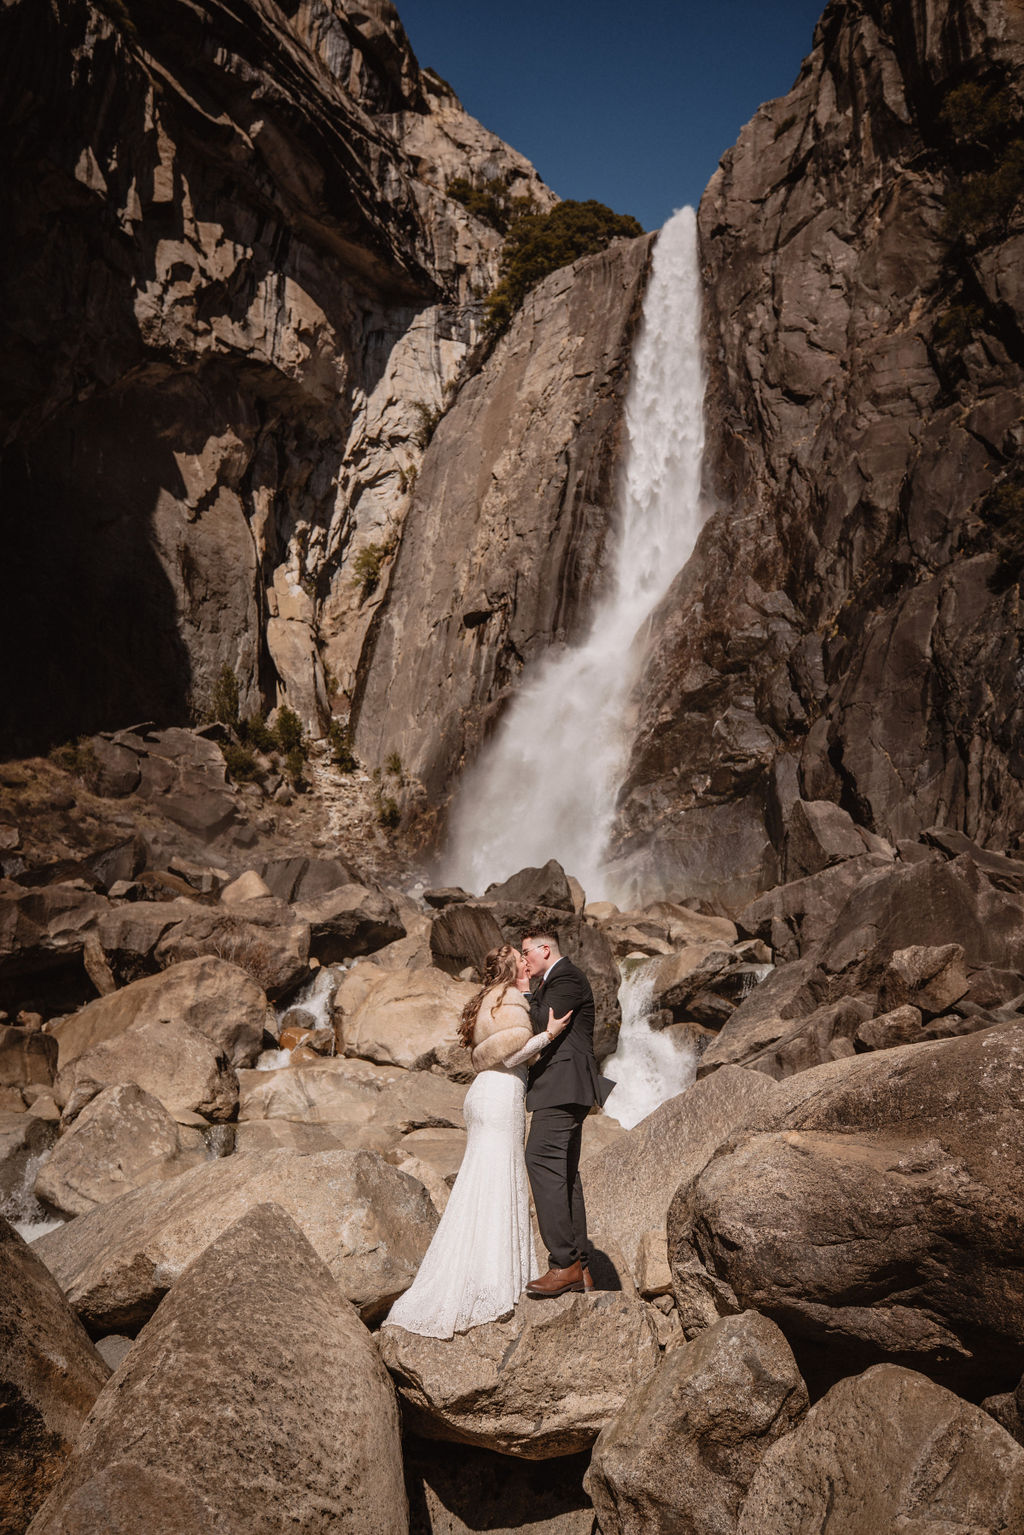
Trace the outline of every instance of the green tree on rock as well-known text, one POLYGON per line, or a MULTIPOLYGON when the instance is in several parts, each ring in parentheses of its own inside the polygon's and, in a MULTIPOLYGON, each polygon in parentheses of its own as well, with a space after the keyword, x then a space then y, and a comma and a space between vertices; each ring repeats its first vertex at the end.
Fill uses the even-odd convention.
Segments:
POLYGON ((584 256, 601 252, 616 238, 640 236, 644 232, 638 221, 628 215, 620 215, 595 200, 580 202, 570 200, 560 203, 548 213, 523 215, 512 224, 502 250, 499 283, 486 301, 485 327, 494 336, 505 330, 528 292, 550 273, 584 256))

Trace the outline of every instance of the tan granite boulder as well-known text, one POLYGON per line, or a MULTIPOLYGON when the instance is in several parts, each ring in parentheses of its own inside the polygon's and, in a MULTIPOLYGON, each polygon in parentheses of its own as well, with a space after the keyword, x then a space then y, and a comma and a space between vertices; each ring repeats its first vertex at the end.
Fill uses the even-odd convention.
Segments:
POLYGON ((344 1018, 342 1033, 344 1053, 381 1064, 423 1071, 436 1064, 456 1081, 470 1082, 473 1074, 468 1055, 457 1039, 462 1009, 480 988, 433 968, 384 972, 362 1003, 344 1018))
POLYGON ((144 1019, 79 1055, 58 1073, 54 1095, 63 1108, 65 1121, 70 1121, 104 1088, 131 1082, 156 1098, 170 1113, 191 1112, 215 1122, 232 1118, 238 1102, 238 1079, 226 1056, 204 1034, 185 1022, 144 1019))
POLYGON ((438 1219, 424 1187, 369 1150, 308 1152, 277 1150, 209 1162, 170 1181, 139 1188, 40 1239, 37 1250, 88 1327, 96 1333, 135 1327, 150 1316, 165 1293, 190 1263, 215 1237, 252 1206, 269 1201, 278 1203, 294 1218, 366 1321, 378 1319, 413 1279, 438 1219))
POLYGON ((83 1214, 147 1183, 171 1178, 209 1160, 210 1154, 200 1130, 179 1124, 160 1101, 132 1082, 106 1088, 90 1101, 65 1131, 42 1166, 35 1182, 35 1196, 69 1217, 83 1214))
POLYGON ((1024 1449, 984 1412, 918 1373, 886 1363, 838 1383, 810 1410, 800 1425, 770 1448, 753 1477, 736 1530, 738 1535, 844 1535, 903 1531, 915 1535, 945 1535, 952 1531, 992 1535, 1024 1529, 1024 1449))
POLYGON ((110 1373, 50 1272, 11 1226, 0 1217, 0 1400, 3 1404, 3 1431, 0 1452, 0 1530, 5 1535, 21 1535, 62 1469, 86 1417, 110 1373))
POLYGON ((460 1441, 532 1460, 568 1455, 588 1447, 636 1386, 654 1370, 658 1356, 657 1339, 645 1305, 631 1290, 574 1295, 542 1302, 522 1298, 512 1318, 478 1326, 449 1340, 430 1339, 393 1326, 382 1329, 381 1344, 385 1362, 397 1383, 408 1428, 426 1438, 460 1441))
POLYGON ((97 1402, 68 1467, 33 1524, 34 1535, 156 1535, 187 1528, 237 1535, 265 1535, 291 1528, 337 1535, 403 1535, 408 1527, 397 1404, 377 1349, 322 1258, 280 1205, 262 1202, 221 1231, 181 1275, 97 1402), (295 1295, 302 1304, 282 1304, 282 1298, 295 1295))

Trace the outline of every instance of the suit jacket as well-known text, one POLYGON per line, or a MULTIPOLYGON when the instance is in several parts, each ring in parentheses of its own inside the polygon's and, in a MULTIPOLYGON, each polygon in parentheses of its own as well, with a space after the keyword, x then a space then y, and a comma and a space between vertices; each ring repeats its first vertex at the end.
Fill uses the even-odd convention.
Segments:
POLYGON ((574 1014, 567 1027, 529 1070, 526 1105, 529 1110, 573 1104, 589 1105, 604 1101, 612 1084, 599 1075, 593 1045, 595 1010, 592 990, 586 975, 564 955, 552 969, 547 979, 530 997, 530 1013, 535 1034, 546 1027, 550 1008, 558 1018, 570 1011, 574 1014))

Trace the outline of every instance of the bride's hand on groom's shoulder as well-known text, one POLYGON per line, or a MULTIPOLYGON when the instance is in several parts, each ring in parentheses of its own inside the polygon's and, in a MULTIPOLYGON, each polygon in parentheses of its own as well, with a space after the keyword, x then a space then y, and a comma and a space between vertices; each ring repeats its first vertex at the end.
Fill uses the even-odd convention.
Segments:
POLYGON ((557 1037, 567 1026, 572 1016, 572 1009, 559 1018, 555 1017, 553 1007, 549 1011, 549 1018, 546 1027, 546 1032, 553 1038, 557 1037))

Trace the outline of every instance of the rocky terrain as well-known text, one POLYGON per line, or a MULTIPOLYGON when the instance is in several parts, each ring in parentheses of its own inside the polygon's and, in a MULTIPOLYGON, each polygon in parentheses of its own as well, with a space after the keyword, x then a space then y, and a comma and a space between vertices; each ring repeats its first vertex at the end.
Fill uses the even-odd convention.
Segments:
POLYGON ((999 850, 1018 848, 1024 820, 1024 761, 1020 754, 1021 577, 1024 504, 1022 331, 1024 14, 1003 0, 844 1, 828 6, 793 91, 762 108, 721 163, 699 206, 708 365, 706 476, 720 507, 666 601, 651 638, 631 765, 620 803, 619 851, 666 884, 734 904, 777 883, 788 812, 796 797, 840 803, 865 828, 897 841, 941 822, 999 850))
POLYGON ((1017 1535, 1024 1526, 1024 817, 1020 754, 1022 9, 1006 0, 832 0, 792 94, 762 109, 724 160, 700 207, 709 375, 707 481, 719 507, 652 626, 617 852, 646 893, 633 910, 594 900, 554 861, 476 892, 435 886, 430 861, 455 784, 532 658, 581 632, 605 577, 628 375, 652 240, 624 241, 547 277, 497 344, 481 343, 482 296, 496 276, 500 234, 450 193, 459 177, 550 206, 554 196, 414 58, 390 4, 11 0, 0 19, 0 92, 12 136, 3 318, 3 489, 8 582, 0 835, 0 1535, 302 1531, 663 1535, 1017 1535), (548 925, 595 984, 598 1055, 625 1075, 637 1039, 668 1049, 690 1084, 626 1130, 607 1109, 586 1119, 583 1163, 598 1285, 440 1342, 380 1327, 425 1252, 462 1158, 468 1062, 455 1027, 488 948, 548 925), (287 748, 287 704, 306 734, 287 748))

